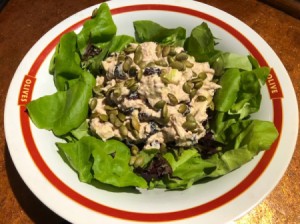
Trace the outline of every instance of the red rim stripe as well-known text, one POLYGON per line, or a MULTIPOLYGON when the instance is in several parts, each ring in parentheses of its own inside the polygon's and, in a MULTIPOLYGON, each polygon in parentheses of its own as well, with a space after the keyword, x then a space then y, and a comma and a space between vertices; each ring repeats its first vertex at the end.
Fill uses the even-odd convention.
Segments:
MULTIPOLYGON (((62 182, 51 170, 47 165, 41 156, 33 138, 30 126, 30 120, 26 110, 25 106, 20 106, 20 110, 21 126, 26 146, 33 160, 38 168, 50 183, 71 199, 84 206, 100 213, 117 218, 139 221, 148 221, 152 222, 163 221, 169 221, 187 218, 205 213, 224 205, 238 196, 248 189, 260 176, 268 166, 274 155, 278 146, 279 138, 274 143, 270 149, 265 152, 255 168, 251 172, 243 181, 233 188, 219 197, 211 201, 195 207, 183 210, 173 212, 157 213, 142 213, 125 211, 108 207, 93 201, 81 195, 62 182)), ((263 66, 268 66, 266 61, 262 55, 250 41, 239 32, 225 22, 205 13, 186 8, 176 6, 164 5, 148 4, 146 5, 139 5, 129 6, 113 9, 111 11, 113 15, 119 14, 127 12, 146 10, 156 10, 169 11, 181 13, 194 16, 208 21, 217 25, 230 33, 241 42, 258 61, 263 66)), ((86 19, 84 19, 71 26, 50 42, 37 58, 29 71, 28 75, 35 77, 41 65, 45 59, 58 43, 61 36, 65 33, 73 30, 81 26, 86 19)), ((280 134, 282 129, 282 103, 280 98, 272 99, 273 103, 274 122, 280 134)), ((274 77, 277 74, 273 73, 274 77)))

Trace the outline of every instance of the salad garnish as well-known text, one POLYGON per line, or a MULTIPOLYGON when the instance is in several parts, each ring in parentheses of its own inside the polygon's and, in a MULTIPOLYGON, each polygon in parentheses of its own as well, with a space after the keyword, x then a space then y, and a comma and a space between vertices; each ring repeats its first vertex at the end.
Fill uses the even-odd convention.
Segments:
POLYGON ((262 97, 261 88, 265 83, 270 71, 269 67, 261 67, 256 59, 250 55, 245 56, 217 49, 216 39, 207 24, 203 22, 194 28, 188 36, 184 27, 168 28, 149 20, 140 20, 133 23, 135 36, 117 35, 117 29, 107 4, 103 3, 93 13, 92 17, 84 23, 82 30, 78 33, 70 32, 63 35, 52 57, 49 69, 54 81, 57 92, 31 101, 27 106, 28 113, 34 124, 39 128, 50 130, 58 137, 64 139, 66 143, 56 143, 60 155, 78 174, 80 181, 91 184, 98 182, 118 187, 185 189, 199 182, 224 175, 238 168, 249 161, 261 151, 269 149, 278 136, 278 132, 272 122, 252 119, 251 115, 259 110, 262 97))

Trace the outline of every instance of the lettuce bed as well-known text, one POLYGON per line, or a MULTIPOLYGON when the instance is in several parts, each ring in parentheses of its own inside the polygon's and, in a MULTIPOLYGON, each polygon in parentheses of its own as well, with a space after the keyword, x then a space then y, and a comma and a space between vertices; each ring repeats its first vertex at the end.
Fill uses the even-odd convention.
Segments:
POLYGON ((266 67, 260 67, 256 59, 251 56, 244 56, 216 49, 215 38, 206 23, 201 24, 193 29, 188 37, 184 28, 180 27, 170 29, 148 20, 134 22, 135 36, 116 35, 117 28, 113 20, 107 4, 103 3, 93 14, 92 18, 84 23, 82 30, 78 34, 71 32, 63 35, 52 58, 49 71, 52 75, 57 92, 52 95, 44 96, 29 103, 27 107, 31 120, 39 128, 50 130, 57 136, 66 140, 66 143, 56 143, 57 147, 70 166, 78 173, 80 181, 87 183, 97 181, 118 187, 124 187, 181 189, 185 189, 204 178, 213 178, 224 175, 246 163, 261 151, 269 149, 277 137, 278 133, 273 123, 268 121, 252 120, 250 115, 259 110, 261 101, 261 87, 265 82, 270 70, 266 67), (216 82, 223 87, 217 91, 214 98, 214 109, 207 126, 207 131, 211 134, 210 139, 202 139, 203 148, 190 148, 169 150, 163 153, 156 150, 142 150, 139 155, 144 161, 138 168, 129 165, 131 155, 129 147, 122 142, 114 139, 103 141, 95 136, 90 132, 87 120, 89 116, 89 101, 92 96, 96 77, 101 69, 101 63, 110 53, 122 51, 129 43, 152 41, 165 45, 182 46, 188 54, 194 56, 197 62, 208 62, 215 71, 216 82))

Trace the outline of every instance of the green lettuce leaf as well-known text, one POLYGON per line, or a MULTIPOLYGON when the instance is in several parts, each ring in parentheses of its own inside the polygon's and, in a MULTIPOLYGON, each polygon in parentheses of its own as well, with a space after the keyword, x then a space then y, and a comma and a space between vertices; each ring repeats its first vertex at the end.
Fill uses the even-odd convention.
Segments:
POLYGON ((182 46, 186 37, 186 31, 183 27, 178 27, 173 29, 169 29, 162 26, 152 21, 146 20, 140 20, 138 21, 134 21, 133 23, 135 31, 135 35, 137 42, 144 42, 151 41, 163 44, 173 45, 178 46, 182 46))
POLYGON ((243 121, 239 121, 227 128, 225 132, 226 140, 225 140, 227 144, 223 151, 214 155, 206 161, 216 165, 216 169, 207 176, 211 177, 216 177, 228 173, 253 159, 254 155, 255 156, 261 151, 269 149, 278 136, 278 132, 276 128, 273 123, 268 121, 252 120, 245 120, 243 121))
POLYGON ((95 16, 89 20, 87 20, 84 24, 82 29, 78 35, 77 36, 78 46, 79 52, 80 50, 81 55, 83 55, 85 51, 88 44, 92 44, 103 43, 111 40, 115 35, 117 30, 116 26, 113 21, 111 13, 107 3, 102 3, 98 9, 98 10, 95 16))
POLYGON ((94 137, 88 136, 84 136, 79 141, 72 143, 57 143, 58 148, 62 151, 73 169, 77 171, 79 178, 82 182, 90 183, 94 179, 106 184, 109 184, 118 187, 127 187, 131 186, 143 188, 147 188, 148 186, 147 182, 141 177, 135 174, 132 168, 129 164, 130 157, 131 157, 129 148, 121 142, 116 140, 109 140, 105 142, 94 137))
POLYGON ((214 37, 212 33, 207 24, 207 23, 203 22, 202 24, 198 26, 193 29, 190 35, 191 36, 186 39, 184 46, 185 49, 189 55, 194 56, 195 60, 199 62, 206 62, 210 61, 213 56, 219 53, 218 52, 214 47, 215 45, 214 37))
POLYGON ((64 135, 81 125, 87 117, 89 108, 88 102, 92 96, 92 88, 95 84, 95 80, 93 76, 87 72, 83 72, 82 77, 77 80, 68 90, 64 91, 59 91, 51 95, 44 96, 32 101, 27 105, 27 109, 29 113, 31 119, 36 126, 43 129, 52 130, 55 135, 60 136, 64 135))
POLYGON ((77 49, 77 35, 73 32, 69 32, 62 36, 53 56, 52 57, 49 69, 50 73, 54 75, 54 82, 56 87, 58 91, 65 91, 68 87, 68 81, 77 79, 82 75, 82 70, 80 66, 80 56, 77 49))

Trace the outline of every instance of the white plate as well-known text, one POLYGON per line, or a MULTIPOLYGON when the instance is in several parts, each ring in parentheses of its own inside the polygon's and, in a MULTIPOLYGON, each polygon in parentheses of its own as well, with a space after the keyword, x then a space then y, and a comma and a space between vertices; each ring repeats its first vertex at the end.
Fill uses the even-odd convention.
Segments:
POLYGON ((108 2, 118 29, 118 34, 126 34, 133 35, 133 21, 143 19, 152 20, 170 28, 181 26, 186 28, 188 36, 192 28, 204 21, 208 23, 214 35, 221 39, 218 48, 232 52, 254 55, 262 65, 267 65, 273 68, 267 82, 267 86, 262 89, 263 99, 260 113, 255 114, 256 118, 273 121, 280 132, 280 136, 269 151, 260 154, 252 161, 235 171, 208 183, 195 185, 184 191, 144 190, 139 193, 131 192, 119 192, 98 188, 79 182, 76 173, 64 163, 58 153, 54 143, 61 140, 55 138, 51 132, 37 129, 31 122, 25 111, 25 104, 32 99, 55 92, 52 77, 48 73, 49 60, 60 37, 64 33, 74 29, 78 31, 96 6, 91 7, 75 14, 54 27, 35 44, 25 57, 19 66, 13 78, 7 97, 5 109, 5 128, 7 141, 14 164, 27 185, 42 202, 59 215, 73 223, 84 223, 119 224, 134 221, 138 223, 168 222, 179 223, 223 223, 234 220, 247 212, 263 199, 275 186, 281 178, 289 163, 293 153, 297 136, 298 113, 296 97, 289 77, 283 65, 274 52, 262 38, 249 27, 229 14, 207 5, 196 2, 184 0, 153 0, 145 1, 131 0, 123 1, 119 0, 108 2))

